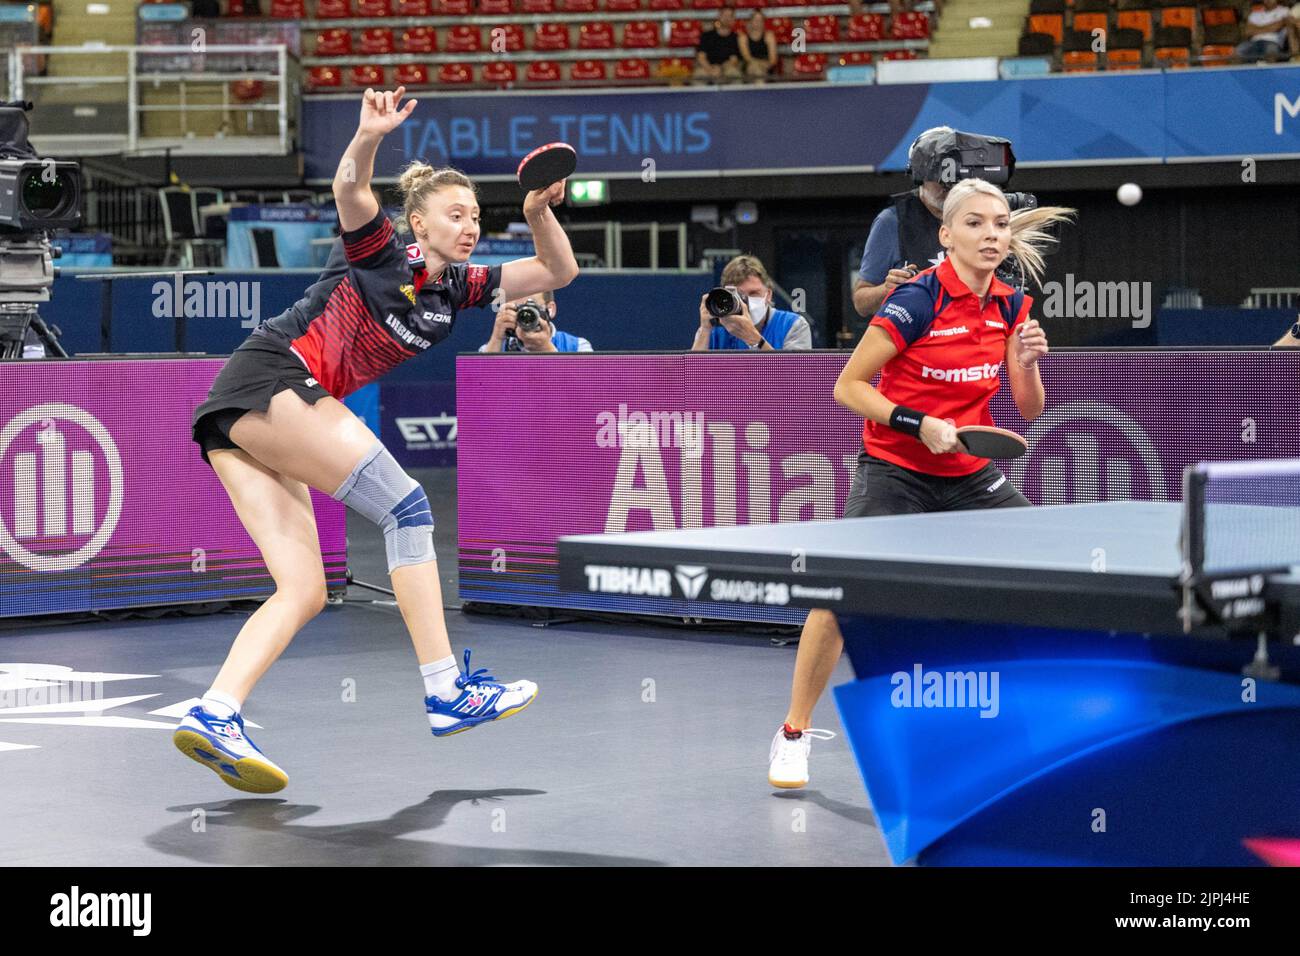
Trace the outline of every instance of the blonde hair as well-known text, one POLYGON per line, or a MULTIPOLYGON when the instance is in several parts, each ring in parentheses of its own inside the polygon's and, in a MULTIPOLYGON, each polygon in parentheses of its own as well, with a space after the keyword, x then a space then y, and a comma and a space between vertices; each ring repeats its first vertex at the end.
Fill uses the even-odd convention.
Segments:
POLYGON ((768 273, 760 260, 754 255, 743 254, 733 258, 725 265, 721 275, 721 282, 722 286, 737 285, 750 276, 757 276, 765 286, 772 287, 772 282, 768 273))
POLYGON ((423 211, 428 199, 435 193, 448 186, 461 186, 468 189, 477 196, 477 190, 471 179, 462 172, 452 167, 435 168, 427 163, 417 160, 406 166, 400 174, 398 187, 403 199, 403 214, 397 225, 400 230, 410 231, 410 214, 423 211))
POLYGON ((1044 253, 1059 240, 1045 228, 1051 224, 1071 221, 1078 210, 1066 207, 1048 206, 1011 211, 1005 195, 997 186, 978 178, 962 179, 951 188, 943 206, 942 223, 950 228, 962 204, 977 194, 994 196, 1008 206, 1011 234, 1009 254, 1015 256, 1021 263, 1027 282, 1039 283, 1045 270, 1044 253))

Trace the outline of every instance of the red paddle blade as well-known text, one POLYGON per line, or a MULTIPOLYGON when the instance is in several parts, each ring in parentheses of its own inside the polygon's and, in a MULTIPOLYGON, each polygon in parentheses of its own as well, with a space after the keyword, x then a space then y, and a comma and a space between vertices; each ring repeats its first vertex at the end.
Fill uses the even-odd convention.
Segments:
POLYGON ((545 188, 568 177, 576 169, 577 159, 576 151, 569 144, 558 142, 539 147, 524 157, 517 170, 517 178, 523 188, 530 191, 545 188))
POLYGON ((966 426, 958 430, 958 437, 972 456, 1004 460, 1022 457, 1027 451, 1027 444, 1024 439, 1014 433, 1002 429, 979 426, 966 426))

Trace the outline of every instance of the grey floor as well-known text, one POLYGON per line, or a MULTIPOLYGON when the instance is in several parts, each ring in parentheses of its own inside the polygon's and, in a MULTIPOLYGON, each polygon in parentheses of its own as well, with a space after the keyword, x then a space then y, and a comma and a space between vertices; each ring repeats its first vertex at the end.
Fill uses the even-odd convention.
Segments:
MULTIPOLYGON (((759 637, 697 634, 639 625, 573 624, 546 627, 449 611, 453 647, 474 649, 473 663, 504 679, 528 677, 541 685, 538 701, 514 718, 442 740, 431 736, 422 708, 422 685, 399 612, 353 587, 346 604, 330 607, 298 636, 244 706, 252 738, 291 775, 287 789, 263 798, 240 794, 173 749, 174 707, 206 690, 244 616, 240 614, 0 630, 0 660, 138 676, 102 683, 102 697, 125 699, 85 719, 74 712, 0 712, 0 865, 357 864, 474 865, 875 865, 888 861, 845 738, 813 743, 812 782, 804 791, 776 792, 766 782, 767 747, 785 708, 795 651, 759 637)), ((454 472, 418 472, 435 506, 446 601, 455 605, 454 472)), ((388 582, 379 532, 363 523, 349 526, 354 576, 380 584, 388 582)), ((842 730, 829 697, 818 710, 818 727, 842 730)), ((832 684, 851 676, 844 662, 832 684)))

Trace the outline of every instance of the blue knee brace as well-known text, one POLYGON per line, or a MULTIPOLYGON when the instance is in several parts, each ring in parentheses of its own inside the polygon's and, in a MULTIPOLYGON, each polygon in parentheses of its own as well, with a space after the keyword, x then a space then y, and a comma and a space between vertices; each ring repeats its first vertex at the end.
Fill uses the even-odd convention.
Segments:
POLYGON ((384 533, 389 573, 397 567, 431 561, 435 557, 432 536, 434 524, 429 502, 422 487, 404 471, 382 444, 377 441, 332 496, 353 510, 379 525, 384 533))

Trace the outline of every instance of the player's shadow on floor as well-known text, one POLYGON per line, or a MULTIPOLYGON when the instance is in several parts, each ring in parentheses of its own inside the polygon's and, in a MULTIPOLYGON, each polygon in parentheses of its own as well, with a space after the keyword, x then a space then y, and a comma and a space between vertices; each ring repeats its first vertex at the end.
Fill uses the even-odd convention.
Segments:
POLYGON ((772 795, 778 799, 792 801, 808 801, 831 813, 856 824, 868 826, 878 830, 878 823, 871 809, 851 804, 828 797, 817 790, 809 789, 791 789, 789 790, 774 790, 772 795))
POLYGON ((545 795, 545 791, 525 789, 435 791, 419 803, 395 812, 389 818, 323 826, 306 825, 295 822, 320 810, 318 806, 289 803, 279 798, 241 798, 193 806, 170 806, 168 810, 184 817, 146 837, 146 846, 164 853, 205 864, 318 866, 357 865, 416 866, 546 865, 563 866, 660 866, 662 862, 649 859, 563 851, 491 848, 492 839, 510 840, 508 833, 493 833, 486 822, 480 846, 461 846, 407 838, 403 835, 433 829, 444 824, 452 808, 463 802, 495 801, 510 797, 545 795), (205 831, 195 832, 195 809, 202 809, 205 831))

